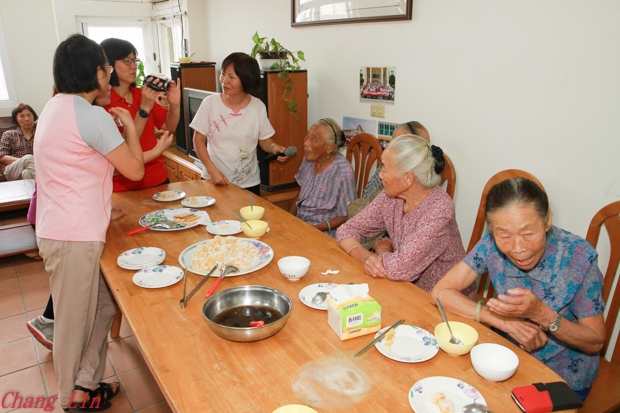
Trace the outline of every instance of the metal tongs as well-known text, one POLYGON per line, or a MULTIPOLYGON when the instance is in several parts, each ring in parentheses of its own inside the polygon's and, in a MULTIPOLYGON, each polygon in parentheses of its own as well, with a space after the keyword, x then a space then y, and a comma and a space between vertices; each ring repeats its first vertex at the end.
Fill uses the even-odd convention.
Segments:
POLYGON ((181 308, 185 308, 189 300, 193 295, 205 282, 217 268, 219 264, 215 264, 215 265, 211 270, 190 293, 186 298, 186 292, 187 270, 187 265, 184 265, 184 285, 183 289, 184 293, 183 297, 180 301, 181 308))

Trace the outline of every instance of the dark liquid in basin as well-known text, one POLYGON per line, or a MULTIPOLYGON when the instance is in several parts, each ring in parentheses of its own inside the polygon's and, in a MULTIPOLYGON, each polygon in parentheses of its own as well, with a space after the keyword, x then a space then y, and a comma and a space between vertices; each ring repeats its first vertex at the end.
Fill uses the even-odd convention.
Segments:
POLYGON ((249 305, 244 305, 231 308, 222 312, 215 317, 213 321, 217 324, 230 327, 249 327, 250 322, 264 321, 267 324, 272 323, 282 318, 282 314, 277 310, 267 306, 249 305))

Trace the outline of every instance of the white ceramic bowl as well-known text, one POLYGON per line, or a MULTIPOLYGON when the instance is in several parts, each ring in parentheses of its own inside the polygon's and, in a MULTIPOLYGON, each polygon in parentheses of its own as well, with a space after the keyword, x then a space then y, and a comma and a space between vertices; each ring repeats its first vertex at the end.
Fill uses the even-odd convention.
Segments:
POLYGON ((279 269, 283 276, 287 277, 290 281, 296 281, 305 276, 309 269, 310 265, 310 261, 306 258, 298 256, 290 256, 282 258, 278 261, 278 265, 279 269))
POLYGON ((472 350, 470 355, 473 367, 479 375, 489 381, 504 381, 511 377, 515 372, 519 364, 519 358, 513 351, 501 345, 489 343, 476 345, 472 350))

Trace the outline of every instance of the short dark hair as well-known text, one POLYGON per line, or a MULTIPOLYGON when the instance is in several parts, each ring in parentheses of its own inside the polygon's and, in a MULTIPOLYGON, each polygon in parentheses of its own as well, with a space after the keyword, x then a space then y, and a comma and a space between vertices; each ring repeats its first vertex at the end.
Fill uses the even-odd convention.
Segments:
POLYGON ((32 113, 35 122, 38 118, 37 114, 31 106, 26 104, 21 103, 19 104, 13 108, 12 113, 12 121, 16 124, 18 124, 17 119, 17 115, 23 111, 24 110, 28 110, 32 113))
POLYGON ((107 61, 105 54, 100 45, 84 36, 80 34, 74 34, 59 44, 55 52, 53 63, 53 75, 55 85, 59 93, 87 93, 100 88, 98 77, 98 70, 105 69, 107 61))
MULTIPOLYGON (((136 58, 138 55, 136 48, 131 42, 116 38, 109 38, 101 41, 101 46, 105 52, 110 66, 114 67, 116 61, 125 59, 127 57, 133 52, 136 58)), ((121 86, 116 71, 113 71, 110 78, 109 84, 112 86, 121 86)), ((135 82, 130 85, 135 88, 135 82)))
POLYGON ((549 219, 549 204, 547 194, 534 182, 525 178, 517 177, 502 181, 491 188, 487 196, 485 213, 488 224, 491 224, 491 215, 494 213, 514 205, 525 206, 533 206, 539 218, 546 224, 549 219))
POLYGON ((226 57, 222 63, 221 70, 223 73, 227 67, 232 64, 235 72, 241 82, 243 88, 243 92, 248 94, 255 95, 260 91, 260 70, 257 60, 245 53, 239 52, 235 52, 226 57))

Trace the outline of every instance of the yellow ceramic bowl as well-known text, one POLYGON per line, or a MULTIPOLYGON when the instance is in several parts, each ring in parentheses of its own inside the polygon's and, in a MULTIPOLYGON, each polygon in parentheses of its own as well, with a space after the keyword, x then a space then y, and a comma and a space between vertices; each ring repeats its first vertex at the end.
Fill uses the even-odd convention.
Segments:
POLYGON ((464 345, 450 344, 450 334, 447 326, 445 322, 439 324, 435 327, 434 334, 437 340, 439 347, 447 353, 453 356, 458 356, 466 354, 470 352, 472 348, 476 345, 479 337, 477 331, 472 327, 466 324, 459 322, 450 322, 450 326, 455 337, 461 340, 464 345))
POLYGON ((242 223, 242 228, 243 232, 247 237, 252 238, 259 238, 266 233, 268 227, 268 223, 264 221, 258 220, 246 220, 250 227, 244 223, 242 223))
POLYGON ((249 205, 240 209, 240 213, 242 217, 246 220, 261 220, 263 217, 265 209, 263 207, 257 206, 253 206, 252 209, 249 205))
POLYGON ((192 61, 191 57, 180 57, 179 60, 180 63, 190 63, 192 61))
POLYGON ((274 413, 317 413, 315 410, 309 407, 301 405, 288 405, 286 406, 282 406, 272 412, 274 413))

